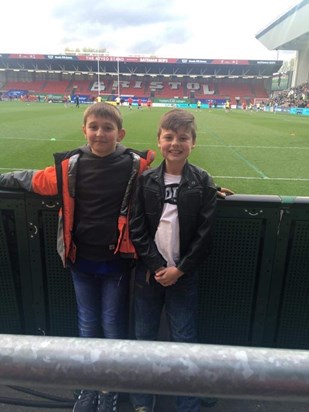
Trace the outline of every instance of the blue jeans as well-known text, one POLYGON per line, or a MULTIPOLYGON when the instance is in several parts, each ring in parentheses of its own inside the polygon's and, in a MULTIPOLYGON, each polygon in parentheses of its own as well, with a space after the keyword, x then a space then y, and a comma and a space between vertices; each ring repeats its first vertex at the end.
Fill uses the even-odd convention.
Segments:
MULTIPOLYGON (((137 340, 157 340, 160 325, 161 315, 164 305, 171 340, 175 342, 186 342, 193 343, 197 342, 197 322, 198 300, 198 281, 196 273, 192 273, 182 276, 173 286, 165 287, 161 286, 151 274, 149 282, 146 281, 146 270, 142 263, 138 261, 136 269, 134 293, 135 325, 135 335, 137 340)), ((178 396, 176 399, 176 412, 196 412, 200 411, 200 401, 198 397, 178 396)), ((154 403, 154 396, 146 394, 134 394, 131 399, 134 407, 141 406, 146 406, 152 410, 154 403)))
POLYGON ((78 270, 73 266, 70 268, 77 302, 79 336, 89 338, 98 338, 102 337, 112 339, 123 339, 128 338, 129 296, 130 274, 129 266, 127 262, 123 262, 119 269, 113 273, 102 274, 90 273, 78 270))

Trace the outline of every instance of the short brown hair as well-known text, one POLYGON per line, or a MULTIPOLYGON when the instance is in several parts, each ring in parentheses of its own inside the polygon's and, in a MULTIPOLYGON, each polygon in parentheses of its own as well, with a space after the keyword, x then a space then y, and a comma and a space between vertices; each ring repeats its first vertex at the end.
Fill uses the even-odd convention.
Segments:
POLYGON ((157 135, 160 136, 162 129, 171 130, 177 132, 181 128, 185 128, 185 130, 191 132, 194 141, 196 140, 196 136, 197 128, 195 118, 191 113, 183 109, 172 109, 164 114, 161 118, 157 135))
POLYGON ((117 124, 118 130, 122 129, 123 121, 122 116, 120 112, 117 107, 111 104, 103 102, 99 102, 93 104, 86 109, 84 113, 83 119, 84 127, 86 124, 87 120, 90 115, 93 115, 97 117, 107 117, 109 118, 117 124))

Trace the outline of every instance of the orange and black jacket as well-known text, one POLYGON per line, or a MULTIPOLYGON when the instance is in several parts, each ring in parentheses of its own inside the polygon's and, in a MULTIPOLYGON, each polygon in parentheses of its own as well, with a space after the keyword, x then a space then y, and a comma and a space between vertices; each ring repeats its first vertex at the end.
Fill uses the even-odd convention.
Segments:
MULTIPOLYGON (((42 170, 26 170, 0 174, 0 187, 16 189, 22 189, 45 196, 60 196, 61 202, 61 207, 59 211, 57 239, 57 250, 62 260, 64 266, 66 266, 68 259, 73 263, 76 258, 76 247, 73 241, 72 236, 74 221, 75 199, 76 179, 79 159, 83 151, 79 148, 72 151, 54 154, 55 164, 42 170)), ((131 197, 137 176, 142 172, 147 169, 154 158, 154 152, 148 151, 142 153, 127 149, 132 157, 132 170, 122 204, 118 221, 118 227, 119 231, 118 242, 115 252, 124 257, 136 257, 135 250, 129 238, 128 223, 128 215, 131 197)))

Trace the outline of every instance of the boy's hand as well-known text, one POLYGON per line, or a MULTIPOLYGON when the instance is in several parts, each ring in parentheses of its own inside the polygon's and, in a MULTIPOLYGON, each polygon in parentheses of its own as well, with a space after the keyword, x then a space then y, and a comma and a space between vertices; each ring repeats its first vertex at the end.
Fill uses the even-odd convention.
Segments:
POLYGON ((162 268, 156 272, 155 276, 155 280, 163 286, 165 287, 170 286, 176 283, 178 280, 183 274, 184 273, 177 268, 172 266, 173 267, 162 268))
POLYGON ((227 196, 233 195, 234 193, 233 191, 227 188, 221 187, 222 188, 218 188, 217 193, 217 197, 221 198, 225 198, 227 196))

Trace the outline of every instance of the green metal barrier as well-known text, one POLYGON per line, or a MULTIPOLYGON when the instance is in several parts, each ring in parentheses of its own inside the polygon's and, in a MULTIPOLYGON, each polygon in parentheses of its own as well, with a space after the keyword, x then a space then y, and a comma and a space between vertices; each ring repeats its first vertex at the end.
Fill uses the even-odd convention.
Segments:
POLYGON ((200 342, 222 344, 259 346, 263 344, 263 334, 268 296, 269 284, 272 268, 272 260, 276 246, 276 239, 279 220, 281 202, 279 197, 273 196, 232 196, 219 203, 216 226, 213 252, 200 270, 200 317, 199 322, 200 342))
MULTIPOLYGON (((200 269, 199 324, 199 342, 217 344, 298 348, 309 348, 309 313, 307 305, 309 292, 309 270, 308 255, 309 233, 309 198, 281 198, 277 196, 256 196, 234 195, 218 203, 213 252, 200 269)), ((63 268, 56 251, 56 237, 59 202, 57 198, 48 198, 26 193, 2 191, 0 195, 0 284, 1 288, 0 313, 0 333, 25 334, 45 334, 51 336, 77 336, 76 304, 71 278, 67 270, 63 268)))
POLYGON ((30 241, 31 245, 30 256, 32 269, 33 289, 35 304, 36 325, 38 332, 49 335, 60 336, 77 336, 77 326, 75 297, 70 275, 68 270, 64 268, 56 250, 56 243, 59 203, 58 198, 46 198, 27 194, 27 217, 31 224, 32 233, 30 241))
POLYGON ((277 242, 277 249, 274 258, 274 263, 268 307, 268 323, 265 329, 265 345, 270 344, 275 347, 284 348, 309 348, 309 228, 309 197, 299 197, 297 198, 282 198, 282 205, 281 218, 277 242))
POLYGON ((24 197, 22 193, 16 193, 4 192, 0 198, 0 333, 21 333, 31 328, 32 308, 32 287, 29 267, 28 244, 25 227, 26 221, 25 216, 24 197))

